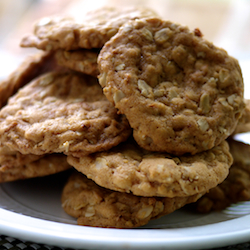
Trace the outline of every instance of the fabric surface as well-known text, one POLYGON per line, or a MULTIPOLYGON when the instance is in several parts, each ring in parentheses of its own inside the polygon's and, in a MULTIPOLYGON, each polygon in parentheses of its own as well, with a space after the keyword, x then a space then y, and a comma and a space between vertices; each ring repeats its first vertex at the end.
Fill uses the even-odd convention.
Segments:
MULTIPOLYGON (((13 237, 2 235, 0 235, 0 250, 72 250, 74 249, 67 248, 63 248, 55 246, 40 244, 35 243, 30 241, 25 241, 13 238, 13 237)), ((250 242, 246 243, 244 243, 235 245, 218 248, 213 248, 207 250, 250 250, 250 242)), ((89 250, 87 249, 80 249, 83 250, 89 250)))
POLYGON ((1 235, 0 238, 0 250, 71 250, 68 248, 64 248, 53 246, 41 244, 38 244, 33 242, 16 239, 12 237, 1 235))

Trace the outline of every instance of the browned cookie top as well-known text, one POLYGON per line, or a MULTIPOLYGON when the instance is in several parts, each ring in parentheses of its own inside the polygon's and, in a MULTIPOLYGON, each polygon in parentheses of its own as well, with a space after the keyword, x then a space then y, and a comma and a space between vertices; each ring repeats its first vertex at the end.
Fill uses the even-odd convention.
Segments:
POLYGON ((80 225, 100 227, 130 228, 137 227, 147 224, 151 220, 173 212, 188 203, 194 202, 201 197, 201 194, 185 197, 168 198, 152 197, 142 197, 129 194, 112 191, 101 187, 97 185, 92 181, 86 178, 83 174, 74 172, 70 177, 63 190, 62 197, 62 208, 71 216, 78 218, 77 222, 80 225))
POLYGON ((160 153, 150 152, 142 149, 135 144, 126 142, 108 151, 96 153, 86 156, 78 157, 68 156, 68 163, 84 174, 89 178, 95 181, 97 184, 106 188, 122 192, 131 192, 135 195, 145 196, 180 197, 188 196, 207 191, 222 182, 227 176, 232 163, 232 159, 227 142, 223 141, 221 144, 207 151, 192 155, 187 155, 178 157, 164 153, 160 153))
POLYGON ((216 47, 211 43, 203 39, 199 30, 191 31, 186 27, 156 18, 131 21, 122 27, 117 34, 109 40, 101 50, 98 59, 100 73, 99 80, 107 97, 122 113, 126 115, 134 131, 134 137, 140 146, 146 149, 154 151, 164 151, 178 155, 188 153, 194 154, 211 148, 217 145, 233 132, 244 107, 243 94, 244 87, 240 68, 237 60, 229 56, 225 50, 216 47))
POLYGON ((0 142, 13 151, 18 151, 24 154, 36 154, 41 155, 56 152, 61 152, 68 154, 80 155, 108 149, 118 144, 129 136, 131 130, 125 117, 117 114, 117 110, 110 103, 103 94, 100 86, 97 81, 97 78, 81 74, 52 72, 41 76, 21 89, 17 94, 10 98, 8 104, 0 111, 0 142))
POLYGON ((37 22, 34 28, 34 34, 23 38, 20 46, 27 47, 37 47, 38 49, 49 50, 54 50, 60 48, 67 50, 73 50, 81 48, 100 48, 115 34, 116 34, 120 27, 129 20, 138 18, 156 16, 155 12, 153 10, 142 7, 136 8, 121 8, 107 7, 105 8, 99 9, 92 11, 81 17, 81 21, 73 17, 45 17, 37 22))

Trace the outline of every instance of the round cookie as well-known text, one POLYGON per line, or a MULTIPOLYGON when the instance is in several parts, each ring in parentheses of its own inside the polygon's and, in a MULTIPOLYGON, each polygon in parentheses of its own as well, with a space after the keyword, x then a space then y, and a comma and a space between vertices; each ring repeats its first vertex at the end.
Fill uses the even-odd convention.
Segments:
POLYGON ((80 48, 90 49, 93 48, 100 48, 115 34, 116 34, 120 27, 129 20, 139 18, 156 16, 156 13, 152 10, 144 7, 119 9, 112 7, 106 7, 89 12, 85 15, 81 15, 81 17, 47 17, 43 18, 36 23, 34 29, 34 35, 29 35, 23 38, 21 42, 21 47, 35 47, 44 50, 55 50, 60 48, 66 50, 76 50, 80 48))
POLYGON ((228 140, 231 153, 233 157, 233 164, 230 169, 228 177, 219 185, 212 189, 193 205, 196 211, 200 212, 205 213, 212 211, 219 211, 224 209, 234 203, 242 201, 250 201, 250 145, 245 144, 241 142, 234 141, 233 139, 228 140))
POLYGON ((1 155, 0 160, 0 183, 31 178, 40 177, 49 175, 64 171, 72 167, 67 163, 66 156, 62 154, 54 154, 42 156, 32 155, 23 155, 18 152, 14 152, 0 146, 0 151, 1 155))
POLYGON ((227 176, 232 163, 232 159, 227 142, 225 141, 212 149, 192 156, 191 155, 176 157, 178 156, 172 156, 166 153, 160 153, 150 152, 142 149, 135 144, 126 142, 108 151, 92 154, 87 156, 79 157, 68 156, 67 160, 71 165, 101 186, 116 191, 131 193, 142 196, 181 197, 193 195, 199 193, 204 192, 216 186, 224 180, 227 176))
POLYGON ((38 76, 42 74, 51 70, 55 70, 58 66, 56 66, 56 65, 53 54, 48 52, 40 52, 33 55, 29 56, 21 63, 17 69, 8 76, 9 77, 1 82, 0 83, 0 108, 5 105, 9 97, 16 93, 17 90, 38 76))
POLYGON ((135 140, 142 147, 148 150, 166 152, 177 155, 188 153, 194 154, 212 148, 228 137, 234 130, 244 108, 243 94, 244 88, 241 70, 237 60, 229 56, 225 50, 216 47, 211 43, 203 39, 202 35, 198 29, 192 32, 186 27, 156 18, 131 21, 124 25, 115 36, 110 39, 101 50, 98 59, 98 63, 100 72, 99 81, 108 99, 118 108, 121 113, 125 114, 133 130, 135 140))
POLYGON ((62 206, 66 213, 79 219, 77 221, 79 225, 99 227, 132 228, 137 227, 147 224, 151 220, 173 212, 188 203, 194 202, 201 197, 202 194, 196 194, 192 196, 171 198, 149 197, 142 197, 129 194, 112 191, 101 187, 97 185, 92 181, 86 178, 83 174, 75 172, 70 177, 63 190, 62 197, 62 206))
POLYGON ((125 117, 117 114, 117 111, 102 93, 102 89, 98 83, 97 78, 81 74, 69 73, 50 72, 39 77, 19 90, 17 94, 10 98, 8 104, 0 111, 0 140, 2 144, 7 146, 11 151, 17 151, 23 154, 31 154, 42 155, 50 153, 57 153, 72 154, 78 156, 82 154, 87 154, 108 149, 127 139, 131 132, 131 129, 125 117))
POLYGON ((59 65, 66 67, 79 72, 97 77, 99 73, 97 62, 98 51, 90 50, 80 50, 72 51, 59 50, 55 51, 55 57, 58 64, 59 65))

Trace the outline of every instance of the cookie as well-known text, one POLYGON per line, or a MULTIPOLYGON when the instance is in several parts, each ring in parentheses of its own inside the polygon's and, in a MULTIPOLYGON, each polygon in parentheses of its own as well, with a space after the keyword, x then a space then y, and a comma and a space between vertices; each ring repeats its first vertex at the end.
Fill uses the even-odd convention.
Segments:
POLYGON ((138 18, 156 16, 156 14, 153 10, 142 7, 134 8, 121 8, 107 7, 92 11, 83 16, 78 21, 78 17, 46 17, 40 20, 35 24, 34 31, 34 35, 29 35, 23 38, 21 42, 21 47, 35 47, 44 50, 55 50, 60 48, 66 50, 76 50, 80 48, 90 49, 93 48, 100 48, 115 34, 116 34, 120 27, 129 20, 138 18))
POLYGON ((99 73, 97 62, 97 57, 99 52, 94 50, 79 50, 73 51, 57 50, 55 53, 55 57, 57 61, 58 65, 60 65, 71 69, 79 72, 97 77, 99 73))
POLYGON ((132 228, 141 226, 146 224, 151 220, 173 212, 188 203, 195 202, 203 194, 196 194, 192 196, 171 198, 149 197, 141 197, 130 194, 112 191, 101 187, 97 185, 92 181, 86 178, 83 174, 75 172, 70 177, 63 189, 62 198, 62 206, 66 213, 79 219, 77 221, 79 225, 99 227, 126 228, 132 228))
POLYGON ((246 107, 245 108, 243 112, 242 116, 239 121, 234 132, 232 133, 234 134, 241 133, 250 132, 250 100, 246 99, 245 102, 246 107))
POLYGON ((81 74, 56 72, 51 72, 41 76, 25 86, 15 95, 9 99, 8 105, 3 108, 0 113, 0 140, 2 144, 7 146, 10 150, 19 152, 23 154, 31 154, 42 155, 52 153, 57 153, 72 154, 76 156, 83 154, 87 154, 108 149, 127 139, 131 132, 131 129, 125 117, 117 114, 117 111, 102 93, 102 89, 98 83, 97 78, 81 74))
POLYGON ((36 54, 28 56, 13 73, 10 74, 7 79, 0 82, 0 108, 5 105, 9 97, 16 93, 17 90, 38 76, 50 70, 52 70, 56 68, 57 67, 54 60, 53 55, 52 53, 46 52, 41 52, 36 54))
POLYGON ((234 203, 242 201, 246 201, 250 200, 250 145, 235 141, 230 139, 229 141, 230 151, 233 157, 233 164, 230 169, 228 177, 221 184, 216 187, 212 189, 203 197, 194 204, 195 209, 199 212, 206 213, 213 211, 220 211, 224 209, 234 203))
POLYGON ((220 183, 227 177, 229 169, 232 163, 232 157, 229 151, 227 142, 223 141, 221 144, 208 151, 192 155, 178 157, 170 155, 166 153, 159 153, 146 151, 142 149, 134 143, 126 142, 108 151, 93 154, 83 157, 76 157, 70 156, 67 158, 70 165, 87 176, 99 185, 109 189, 122 192, 133 193, 134 195, 145 196, 180 197, 188 196, 206 191, 216 186, 220 183))
POLYGON ((67 163, 66 156, 62 154, 53 154, 44 156, 30 155, 23 155, 18 152, 14 152, 4 149, 1 146, 0 151, 1 154, 0 159, 0 183, 13 181, 31 178, 45 176, 57 173, 71 168, 71 166, 67 163))
POLYGON ((197 29, 192 32, 186 27, 156 18, 131 21, 122 27, 117 34, 110 39, 101 50, 98 59, 98 63, 100 72, 99 81, 108 99, 118 108, 121 113, 125 114, 133 130, 134 138, 140 146, 148 150, 166 152, 177 155, 188 153, 194 154, 214 147, 227 138, 234 130, 244 108, 243 94, 244 90, 243 81, 240 67, 237 60, 229 56, 225 50, 216 47, 211 43, 203 39, 201 32, 197 29))

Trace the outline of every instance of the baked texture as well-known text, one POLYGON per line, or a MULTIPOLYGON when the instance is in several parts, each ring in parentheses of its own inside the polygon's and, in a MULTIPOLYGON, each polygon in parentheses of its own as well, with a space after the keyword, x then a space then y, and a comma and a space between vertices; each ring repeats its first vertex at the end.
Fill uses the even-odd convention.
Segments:
POLYGON ((117 114, 117 111, 102 93, 102 89, 98 83, 97 78, 81 74, 71 73, 51 72, 41 76, 28 84, 9 100, 8 104, 0 111, 0 142, 11 150, 19 152, 23 154, 33 154, 42 155, 52 153, 60 153, 77 155, 86 154, 108 149, 127 139, 131 132, 131 129, 125 117, 117 114))
POLYGON ((18 152, 14 152, 0 146, 0 183, 13 181, 31 178, 37 177, 41 177, 57 173, 71 168, 71 166, 67 163, 66 156, 62 154, 54 154, 42 156, 32 155, 23 155, 18 152))
POLYGON ((203 194, 197 194, 187 197, 166 198, 154 197, 142 197, 129 194, 112 191, 101 187, 97 185, 92 181, 86 178, 83 174, 75 172, 70 177, 63 190, 62 197, 62 206, 66 213, 74 217, 78 218, 77 221, 79 225, 99 227, 128 228, 138 227, 146 224, 151 220, 173 212, 188 203, 195 202, 203 194))
POLYGON ((16 93, 17 90, 35 78, 42 74, 51 70, 55 70, 57 67, 54 58, 53 54, 48 52, 40 52, 33 55, 29 56, 21 63, 17 69, 8 76, 8 78, 0 82, 0 108, 4 106, 6 104, 9 97, 16 93))
POLYGON ((198 212, 207 213, 213 211, 220 211, 226 208, 232 204, 242 201, 246 201, 250 200, 250 145, 230 139, 229 141, 230 151, 233 157, 233 164, 230 169, 228 177, 221 184, 216 187, 212 189, 193 205, 198 212))
POLYGON ((11 151, 7 146, 1 145, 0 146, 0 165, 1 167, 5 166, 9 166, 13 167, 14 166, 18 168, 26 164, 37 160, 43 157, 43 155, 38 155, 28 154, 24 155, 16 151, 11 151))
POLYGON ((234 134, 241 133, 250 132, 250 100, 246 99, 245 100, 245 105, 246 105, 242 115, 238 123, 234 132, 232 133, 234 134))
POLYGON ((228 137, 234 130, 244 108, 243 92, 244 88, 241 70, 237 60, 229 56, 225 50, 216 47, 211 43, 203 39, 201 33, 198 29, 191 31, 186 27, 156 18, 132 20, 120 28, 119 32, 108 41, 102 48, 98 57, 98 63, 100 72, 99 81, 107 97, 121 113, 125 114, 133 130, 134 138, 140 146, 148 150, 166 152, 177 155, 188 153, 194 154, 212 148, 228 137))
POLYGON ((85 74, 91 75, 96 77, 99 73, 97 62, 97 58, 99 51, 95 50, 84 50, 68 51, 62 50, 58 49, 60 50, 55 51, 55 57, 57 61, 58 65, 60 65, 85 74))
POLYGON ((69 156, 67 159, 70 165, 71 165, 101 186, 116 191, 131 193, 142 196, 181 197, 193 195, 197 193, 205 192, 221 183, 227 177, 232 161, 232 157, 229 151, 227 142, 223 141, 221 144, 208 151, 191 156, 172 156, 166 153, 158 153, 146 151, 140 148, 134 143, 130 143, 126 142, 108 151, 93 154, 83 157, 77 157, 69 156))
POLYGON ((81 48, 89 49, 94 48, 100 48, 115 34, 116 34, 120 27, 129 20, 138 18, 156 16, 156 14, 153 10, 142 7, 134 8, 121 8, 107 7, 92 11, 81 17, 81 20, 77 20, 79 17, 46 17, 40 20, 35 24, 34 31, 34 35, 29 35, 23 38, 21 42, 21 47, 35 47, 44 50, 55 50, 61 48, 67 50, 75 50, 81 48))

